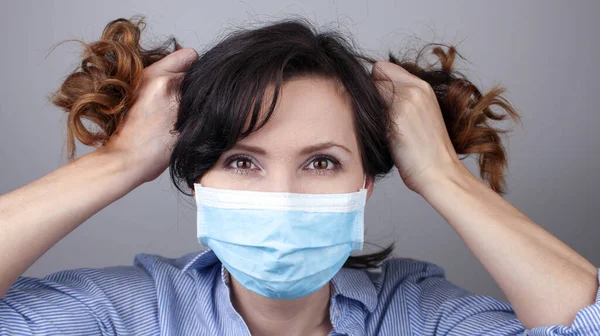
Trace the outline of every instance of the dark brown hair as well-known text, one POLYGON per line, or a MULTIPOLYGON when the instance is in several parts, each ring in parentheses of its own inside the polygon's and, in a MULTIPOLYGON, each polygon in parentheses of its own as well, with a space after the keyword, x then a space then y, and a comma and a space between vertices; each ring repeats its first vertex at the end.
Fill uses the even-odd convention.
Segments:
MULTIPOLYGON (((350 39, 334 31, 319 32, 307 19, 282 19, 258 28, 242 29, 230 34, 199 57, 186 72, 180 84, 178 117, 173 129, 179 135, 170 159, 171 182, 184 194, 190 196, 195 182, 216 163, 222 153, 232 147, 237 141, 263 126, 273 112, 281 86, 285 81, 298 76, 319 75, 338 82, 343 85, 352 104, 357 135, 365 172, 376 179, 387 175, 394 166, 386 137, 391 125, 388 105, 379 93, 363 63, 374 64, 377 60, 358 52, 350 39), (272 102, 265 117, 258 118, 267 86, 272 83, 276 86, 272 102)), ((173 36, 162 44, 146 50, 140 44, 140 36, 145 24, 143 16, 129 19, 117 19, 107 25, 99 41, 88 44, 79 40, 85 48, 80 68, 69 75, 51 101, 69 113, 67 128, 68 159, 73 160, 75 156, 74 138, 89 146, 102 145, 115 133, 128 109, 134 101, 143 69, 173 51, 182 48, 173 36), (100 129, 93 133, 83 125, 82 119, 89 119, 100 129)), ((463 75, 452 68, 458 54, 453 46, 432 43, 423 47, 413 59, 399 58, 390 52, 387 59, 432 85, 437 97, 450 138, 461 159, 471 154, 477 154, 481 177, 498 193, 504 193, 504 171, 507 161, 505 150, 500 140, 500 134, 508 131, 493 128, 490 122, 504 120, 507 116, 519 121, 519 116, 501 95, 504 90, 496 86, 484 94, 463 75), (436 55, 439 62, 422 64, 426 55, 436 55), (505 113, 492 112, 491 106, 497 107, 505 113)), ((344 267, 363 268, 376 267, 393 252, 393 244, 377 253, 350 257, 344 267)))

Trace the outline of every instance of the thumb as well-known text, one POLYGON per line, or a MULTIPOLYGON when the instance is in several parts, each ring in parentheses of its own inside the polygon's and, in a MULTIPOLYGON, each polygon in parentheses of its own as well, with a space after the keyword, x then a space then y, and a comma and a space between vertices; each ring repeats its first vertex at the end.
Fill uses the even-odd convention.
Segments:
POLYGON ((191 48, 182 48, 168 55, 156 63, 156 67, 162 71, 177 73, 186 71, 193 62, 198 59, 199 56, 195 49, 191 48))

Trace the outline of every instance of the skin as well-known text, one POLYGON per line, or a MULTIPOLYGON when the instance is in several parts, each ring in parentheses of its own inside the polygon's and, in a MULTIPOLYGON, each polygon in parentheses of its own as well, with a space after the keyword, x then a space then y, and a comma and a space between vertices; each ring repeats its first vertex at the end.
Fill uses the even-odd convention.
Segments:
MULTIPOLYGON (((450 143, 437 102, 430 86, 392 63, 378 62, 374 65, 373 78, 383 95, 394 101, 392 111, 398 126, 389 139, 395 163, 406 186, 423 197, 444 217, 499 285, 515 309, 517 316, 527 328, 548 325, 570 325, 579 309, 593 303, 598 289, 597 270, 590 262, 539 226, 470 173, 458 159, 450 143)), ((176 114, 170 83, 179 78, 197 55, 193 49, 182 49, 145 69, 139 96, 126 117, 122 131, 113 136, 107 144, 20 188, 0 196, 0 296, 4 295, 14 281, 45 252, 91 216, 144 183, 154 180, 166 169, 174 138, 170 133, 176 114)), ((283 90, 283 103, 269 124, 245 140, 264 149, 265 154, 250 153, 260 164, 260 169, 246 175, 234 173, 218 164, 200 182, 208 186, 270 191, 313 192, 317 193, 355 191, 362 186, 362 168, 357 160, 356 141, 343 111, 349 114, 341 94, 333 84, 313 79, 291 81, 283 90), (327 139, 346 144, 351 153, 331 148, 317 152, 346 157, 344 168, 334 174, 316 175, 303 168, 309 157, 300 153, 301 149, 327 139), (277 141, 267 141, 269 132, 277 135, 277 141), (300 107, 302 113, 290 113, 300 107)), ((331 329, 328 313, 329 286, 307 297, 287 301, 262 298, 246 291, 232 278, 233 302, 254 335, 280 335, 289 330, 300 330, 298 334, 324 335, 331 329)), ((368 177, 369 196, 372 191, 372 180, 368 177)), ((241 168, 255 169, 245 162, 241 168)), ((322 162, 310 168, 324 167, 322 162)))
POLYGON ((397 127, 389 139, 395 163, 405 184, 431 204, 459 235, 500 287, 514 308, 518 318, 526 328, 553 325, 571 325, 578 310, 594 303, 598 287, 598 273, 596 267, 582 256, 526 216, 477 178, 462 164, 452 146, 434 92, 430 85, 390 62, 376 62, 372 76, 384 97, 393 98, 392 112, 397 127))
POLYGON ((182 76, 189 66, 198 56, 195 50, 187 48, 173 53, 143 70, 143 76, 138 97, 126 116, 122 130, 111 138, 106 145, 91 152, 26 185, 0 196, 0 255, 4 256, 0 262, 0 297, 4 296, 10 287, 34 262, 59 241, 96 213, 144 183, 154 180, 167 168, 171 149, 175 139, 170 132, 176 116, 176 107, 173 103, 173 83, 182 76))

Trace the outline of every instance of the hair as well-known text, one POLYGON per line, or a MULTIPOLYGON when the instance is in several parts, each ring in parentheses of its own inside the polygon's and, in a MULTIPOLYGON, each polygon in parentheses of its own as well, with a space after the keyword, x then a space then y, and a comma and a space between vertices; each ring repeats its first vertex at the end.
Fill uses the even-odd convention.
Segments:
MULTIPOLYGON (((300 76, 320 76, 342 84, 353 109, 354 124, 365 172, 377 180, 387 175, 394 165, 386 137, 391 127, 390 107, 378 91, 363 63, 374 64, 377 60, 358 51, 351 40, 332 30, 321 32, 305 19, 288 18, 255 28, 240 29, 228 35, 198 58, 185 73, 179 85, 178 97, 179 107, 174 130, 178 135, 169 162, 171 180, 180 192, 189 196, 195 182, 216 163, 223 152, 234 146, 236 142, 262 127, 271 118, 282 83, 300 76), (272 102, 265 116, 259 119, 266 89, 271 83, 275 87, 272 102)), ((145 26, 144 17, 133 17, 129 19, 120 18, 108 23, 99 40, 89 44, 77 39, 84 47, 81 65, 67 77, 51 99, 53 103, 68 113, 67 130, 68 159, 73 160, 75 153, 74 137, 87 146, 104 145, 120 126, 124 116, 135 100, 143 69, 182 47, 174 36, 155 47, 145 50, 140 44, 141 33, 145 26), (82 124, 82 119, 89 119, 99 128, 99 132, 92 132, 82 124)), ((431 85, 437 98, 450 139, 461 160, 472 154, 477 155, 481 178, 498 194, 504 193, 507 157, 499 136, 508 131, 492 127, 491 122, 511 118, 517 122, 520 118, 511 105, 501 95, 505 89, 496 86, 484 94, 461 73, 452 68, 458 54, 454 46, 429 42, 412 59, 400 58, 389 52, 388 61, 398 65, 431 85), (439 62, 422 64, 426 55, 436 55, 439 62), (492 112, 492 106, 498 107, 503 113, 492 112)), ((343 266, 353 268, 376 268, 393 253, 394 244, 378 252, 350 257, 343 266)))

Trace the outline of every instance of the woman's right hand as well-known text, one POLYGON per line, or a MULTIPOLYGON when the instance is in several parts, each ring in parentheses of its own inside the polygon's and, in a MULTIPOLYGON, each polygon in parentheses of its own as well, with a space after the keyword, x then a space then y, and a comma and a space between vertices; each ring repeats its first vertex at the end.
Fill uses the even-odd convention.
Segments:
POLYGON ((191 48, 183 48, 172 53, 144 69, 138 95, 134 103, 127 112, 120 130, 112 135, 108 141, 96 150, 107 152, 116 152, 123 158, 127 169, 131 170, 135 178, 140 184, 154 180, 164 172, 168 165, 173 146, 176 140, 176 135, 171 132, 177 116, 178 106, 175 98, 178 88, 176 84, 193 62, 199 58, 197 52, 191 48))
POLYGON ((64 237, 96 213, 145 182, 152 181, 166 169, 176 136, 170 132, 174 126, 178 109, 175 98, 178 88, 176 84, 185 71, 198 56, 194 49, 180 49, 144 69, 137 98, 126 114, 120 129, 101 147, 20 188, 0 196, 0 254, 3 258, 0 264, 0 299, 5 295, 13 283, 42 255, 64 237))

